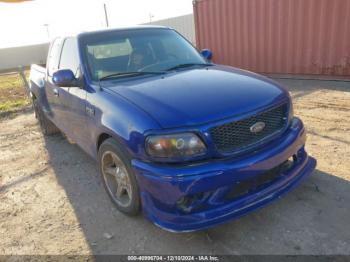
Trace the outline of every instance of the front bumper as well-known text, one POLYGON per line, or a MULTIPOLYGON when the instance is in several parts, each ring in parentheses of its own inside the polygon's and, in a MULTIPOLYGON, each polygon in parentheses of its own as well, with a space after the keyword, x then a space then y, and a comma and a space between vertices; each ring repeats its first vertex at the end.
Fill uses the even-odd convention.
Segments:
POLYGON ((306 177, 311 174, 316 165, 316 160, 306 154, 304 147, 306 137, 304 127, 300 119, 294 119, 290 127, 281 138, 248 155, 227 160, 213 160, 209 162, 182 166, 174 165, 162 165, 133 160, 132 165, 138 180, 144 213, 153 223, 167 230, 179 232, 203 229, 236 218, 265 205, 278 198, 294 188, 306 177), (294 160, 288 169, 283 171, 277 178, 233 199, 227 199, 227 194, 238 187, 241 182, 257 178, 294 156, 294 160), (190 202, 182 201, 189 198, 190 202))

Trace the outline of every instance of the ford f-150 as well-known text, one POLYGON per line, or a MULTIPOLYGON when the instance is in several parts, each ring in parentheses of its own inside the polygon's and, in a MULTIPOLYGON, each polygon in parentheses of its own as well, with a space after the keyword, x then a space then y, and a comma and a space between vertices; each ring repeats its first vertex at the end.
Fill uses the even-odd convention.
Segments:
POLYGON ((32 65, 30 75, 30 93, 36 114, 43 133, 47 136, 61 131, 97 161, 105 188, 112 201, 121 212, 134 216, 142 210, 144 215, 159 227, 172 231, 188 231, 206 228, 238 217, 267 204, 293 189, 314 170, 317 161, 305 152, 306 133, 302 121, 293 115, 293 108, 290 94, 277 83, 261 75, 228 66, 218 65, 211 62, 211 51, 207 49, 199 52, 184 38, 171 28, 147 26, 80 33, 71 37, 57 38, 51 43, 46 67, 32 65))

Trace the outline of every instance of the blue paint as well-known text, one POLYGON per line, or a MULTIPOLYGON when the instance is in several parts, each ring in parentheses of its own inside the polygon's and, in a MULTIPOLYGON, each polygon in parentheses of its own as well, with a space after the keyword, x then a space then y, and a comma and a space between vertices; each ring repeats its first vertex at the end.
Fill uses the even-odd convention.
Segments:
MULTIPOLYGON (((132 166, 138 181, 145 216, 157 225, 171 231, 188 231, 206 228, 241 216, 275 200, 295 187, 315 169, 316 161, 305 152, 305 131, 301 120, 290 115, 286 127, 271 137, 237 152, 221 153, 217 150, 211 138, 209 130, 213 127, 259 114, 284 103, 288 103, 288 110, 292 112, 291 99, 287 91, 277 83, 260 75, 228 66, 216 65, 196 65, 167 71, 162 74, 153 74, 107 79, 100 82, 92 75, 86 51, 86 43, 91 40, 97 40, 116 36, 161 33, 174 34, 173 30, 161 27, 142 27, 138 28, 83 33, 74 38, 77 42, 77 50, 80 63, 78 79, 70 70, 62 68, 51 77, 45 70, 33 66, 31 76, 31 93, 38 98, 47 116, 69 137, 73 138, 81 148, 96 159, 98 151, 98 141, 105 133, 117 140, 126 149, 132 160, 132 166), (195 157, 187 157, 179 159, 159 159, 149 156, 145 151, 145 139, 150 135, 174 134, 174 133, 192 132, 198 135, 207 147, 206 153, 195 157), (227 192, 245 180, 255 178, 295 156, 294 164, 276 180, 233 200, 226 200, 227 192), (185 208, 181 208, 181 200, 187 197, 195 198, 192 203, 185 208), (68 82, 73 82, 80 86, 65 87, 68 82), (52 89, 58 89, 59 96, 55 97, 52 93, 52 89), (42 86, 37 84, 44 81, 42 86)), ((198 61, 207 62, 197 51, 191 50, 198 61)), ((209 51, 201 54, 209 60, 209 51)))
POLYGON ((203 49, 202 51, 201 49, 201 53, 203 57, 209 61, 212 59, 213 54, 211 50, 207 49, 203 49))
POLYGON ((73 81, 75 81, 76 80, 74 74, 71 70, 64 69, 62 70, 56 71, 53 75, 53 83, 58 86, 63 87, 68 87, 72 85, 73 81))

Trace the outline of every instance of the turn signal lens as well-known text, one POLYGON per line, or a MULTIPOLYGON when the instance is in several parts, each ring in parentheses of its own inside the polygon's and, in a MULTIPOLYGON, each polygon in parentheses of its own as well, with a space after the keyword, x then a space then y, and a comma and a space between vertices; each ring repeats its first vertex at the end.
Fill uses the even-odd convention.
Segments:
POLYGON ((149 155, 153 157, 168 158, 174 158, 194 156, 203 155, 206 151, 206 147, 200 138, 196 135, 192 133, 183 133, 179 134, 167 135, 155 136, 151 136, 147 137, 146 142, 146 151, 149 155))

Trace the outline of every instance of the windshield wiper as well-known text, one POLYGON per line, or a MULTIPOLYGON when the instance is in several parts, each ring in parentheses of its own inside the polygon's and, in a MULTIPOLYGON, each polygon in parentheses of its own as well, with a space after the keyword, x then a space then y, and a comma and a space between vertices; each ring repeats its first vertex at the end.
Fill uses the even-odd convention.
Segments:
POLYGON ((124 72, 116 73, 108 75, 105 76, 100 78, 99 81, 102 81, 111 78, 115 78, 127 76, 127 77, 131 77, 143 75, 158 75, 167 73, 165 72, 160 71, 158 72, 150 72, 137 71, 133 72, 124 72))
POLYGON ((177 69, 189 67, 196 66, 211 66, 214 64, 208 63, 183 63, 185 64, 180 64, 170 68, 165 71, 169 71, 177 69))

